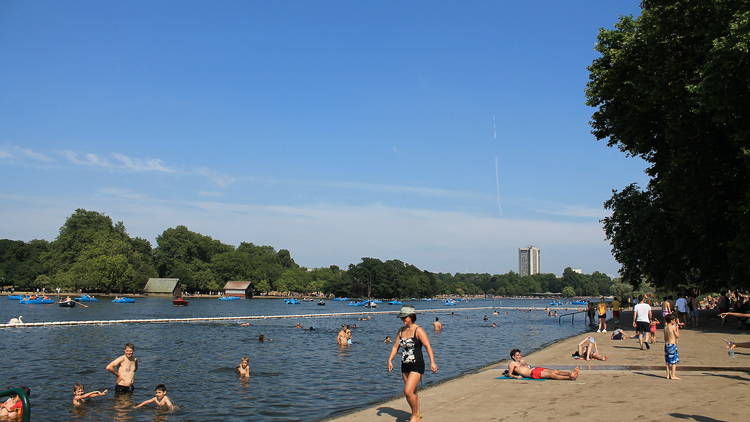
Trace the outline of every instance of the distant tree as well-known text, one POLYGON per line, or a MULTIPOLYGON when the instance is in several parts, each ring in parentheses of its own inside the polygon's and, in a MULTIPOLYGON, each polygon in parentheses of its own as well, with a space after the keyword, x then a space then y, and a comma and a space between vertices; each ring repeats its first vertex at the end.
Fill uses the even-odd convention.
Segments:
POLYGON ((569 286, 565 286, 562 290, 562 295, 566 297, 571 297, 576 295, 576 293, 573 287, 569 286))

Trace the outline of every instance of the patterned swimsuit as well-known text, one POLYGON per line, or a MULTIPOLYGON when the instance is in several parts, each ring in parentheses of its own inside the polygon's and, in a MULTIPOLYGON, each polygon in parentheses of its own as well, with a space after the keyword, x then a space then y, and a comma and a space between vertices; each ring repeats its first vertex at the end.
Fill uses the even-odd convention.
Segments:
POLYGON ((402 360, 401 373, 417 372, 424 375, 425 368, 425 364, 422 352, 422 343, 416 336, 416 330, 414 336, 409 338, 401 337, 399 344, 402 350, 402 360))

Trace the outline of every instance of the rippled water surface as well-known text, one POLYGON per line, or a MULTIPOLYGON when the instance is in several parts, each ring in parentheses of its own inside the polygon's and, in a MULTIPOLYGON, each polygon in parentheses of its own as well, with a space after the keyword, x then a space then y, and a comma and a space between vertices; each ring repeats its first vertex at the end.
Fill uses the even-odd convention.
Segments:
MULTIPOLYGON (((240 326, 238 322, 187 323, 41 327, 0 329, 0 387, 26 385, 32 389, 32 413, 34 421, 314 421, 398 395, 402 387, 396 356, 394 373, 386 372, 386 360, 391 346, 382 343, 386 335, 394 336, 401 323, 393 314, 373 315, 371 320, 361 321, 355 316, 254 320, 251 326, 240 326), (113 391, 114 377, 103 369, 113 359, 121 355, 126 342, 135 343, 140 366, 136 376, 136 390, 133 397, 111 395, 90 400, 78 410, 71 407, 71 386, 78 381, 84 384, 87 391, 108 388, 113 391), (152 397, 155 385, 165 383, 170 397, 179 408, 175 413, 163 414, 151 409, 132 409, 132 405, 152 397), (341 324, 355 325, 352 345, 340 349, 334 340, 341 324), (252 379, 240 382, 233 369, 244 354, 251 358, 252 379), (297 322, 316 331, 292 328, 297 322), (273 341, 258 343, 260 333, 273 341)), ((424 385, 451 378, 505 358, 512 347, 527 351, 583 330, 582 324, 559 323, 541 311, 530 312, 511 310, 494 316, 491 310, 455 311, 439 302, 413 301, 417 309, 445 308, 444 313, 419 315, 418 323, 426 327, 441 370, 436 374, 425 374, 424 385), (436 315, 444 324, 444 331, 436 335, 430 327, 436 315)), ((0 322, 22 314, 25 322, 214 316, 277 315, 364 311, 338 302, 328 302, 324 308, 311 301, 289 306, 278 300, 241 300, 191 299, 188 308, 173 307, 167 298, 140 298, 133 304, 115 304, 104 298, 88 308, 61 308, 56 305, 23 305, 0 296, 0 322)), ((545 306, 548 301, 504 300, 476 300, 459 303, 460 307, 503 306, 545 306)), ((398 310, 397 306, 381 304, 377 311, 398 310)))

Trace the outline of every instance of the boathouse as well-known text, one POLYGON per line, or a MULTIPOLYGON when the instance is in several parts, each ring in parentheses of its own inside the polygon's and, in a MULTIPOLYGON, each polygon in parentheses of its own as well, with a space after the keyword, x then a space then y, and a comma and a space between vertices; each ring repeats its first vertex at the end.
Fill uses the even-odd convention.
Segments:
POLYGON ((248 281, 228 281, 224 287, 224 296, 231 296, 242 297, 248 299, 252 298, 253 294, 254 287, 252 282, 248 281))
POLYGON ((179 280, 178 278, 149 278, 143 290, 145 294, 166 295, 171 295, 174 297, 178 297, 182 296, 182 292, 179 280))

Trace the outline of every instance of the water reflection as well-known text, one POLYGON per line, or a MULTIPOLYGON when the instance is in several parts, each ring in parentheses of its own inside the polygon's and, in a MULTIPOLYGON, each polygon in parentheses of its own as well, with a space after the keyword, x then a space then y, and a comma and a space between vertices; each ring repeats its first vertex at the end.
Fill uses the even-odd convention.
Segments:
POLYGON ((132 394, 124 393, 114 394, 114 403, 113 407, 114 413, 114 420, 119 422, 124 421, 129 421, 134 419, 131 414, 134 404, 132 394))

